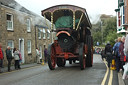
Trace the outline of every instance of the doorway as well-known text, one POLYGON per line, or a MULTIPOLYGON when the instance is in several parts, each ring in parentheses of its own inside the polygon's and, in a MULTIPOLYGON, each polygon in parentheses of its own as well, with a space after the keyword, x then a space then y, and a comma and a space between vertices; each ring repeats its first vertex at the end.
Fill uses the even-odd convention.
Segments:
POLYGON ((19 51, 21 52, 22 62, 23 64, 25 62, 24 53, 24 39, 23 38, 19 38, 19 51))

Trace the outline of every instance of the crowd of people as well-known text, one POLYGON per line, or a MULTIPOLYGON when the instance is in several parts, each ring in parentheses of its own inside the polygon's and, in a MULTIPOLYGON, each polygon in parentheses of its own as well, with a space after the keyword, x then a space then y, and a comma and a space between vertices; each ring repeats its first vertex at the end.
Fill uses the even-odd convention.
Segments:
MULTIPOLYGON (((20 51, 16 48, 13 49, 13 54, 10 47, 11 46, 7 46, 7 49, 5 50, 6 56, 8 63, 8 70, 10 73, 11 69, 10 70, 12 60, 14 59, 15 63, 14 62, 14 66, 16 70, 21 69, 20 66, 21 62, 22 64, 22 59, 20 51)), ((5 57, 4 52, 5 51, 3 51, 1 43, 0 44, 0 72, 2 72, 3 65, 4 55, 5 57)))
MULTIPOLYGON (((115 43, 113 47, 111 45, 108 41, 107 44, 105 47, 104 53, 106 57, 105 57, 108 63, 108 67, 110 67, 112 60, 113 59, 115 59, 116 67, 117 72, 119 72, 125 69, 123 67, 128 61, 128 33, 125 38, 125 36, 121 37, 118 37, 115 41, 115 43)), ((104 58, 104 55, 101 56, 104 58)))
MULTIPOLYGON (((37 64, 40 64, 42 61, 41 57, 41 53, 39 49, 40 48, 36 48, 36 60, 37 64)), ((44 60, 46 64, 47 61, 47 48, 45 48, 44 51, 44 60)))
MULTIPOLYGON (((8 62, 7 61, 8 69, 9 73, 11 70, 11 65, 13 58, 14 60, 14 67, 16 70, 21 69, 20 64, 22 64, 22 57, 20 51, 16 48, 13 49, 13 53, 12 51, 10 47, 11 46, 7 46, 7 49, 5 50, 6 56, 5 54, 4 56, 4 52, 2 48, 2 44, 0 42, 0 74, 2 71, 3 66, 4 68, 3 63, 3 61, 5 57, 5 55, 8 62)), ((36 52, 37 64, 40 64, 41 63, 41 59, 40 56, 41 58, 40 54, 41 54, 39 49, 37 48, 36 47, 36 52)), ((47 62, 47 48, 45 48, 44 53, 45 58, 45 62, 47 62)))

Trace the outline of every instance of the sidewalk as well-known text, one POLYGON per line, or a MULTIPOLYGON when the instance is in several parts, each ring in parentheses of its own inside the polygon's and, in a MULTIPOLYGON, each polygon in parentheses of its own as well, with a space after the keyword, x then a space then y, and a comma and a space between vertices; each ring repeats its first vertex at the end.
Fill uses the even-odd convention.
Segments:
MULTIPOLYGON (((41 65, 43 64, 31 63, 29 64, 24 64, 20 65, 21 69, 26 68, 37 66, 41 65)), ((2 67, 2 73, 7 72, 8 72, 8 67, 4 67, 3 69, 2 67)), ((15 69, 13 64, 11 67, 11 71, 14 71, 15 69)), ((44 63, 44 65, 45 65, 45 64, 44 63)), ((1 73, 0 72, 0 74, 1 74, 1 73)))
POLYGON ((128 79, 123 80, 122 78, 123 72, 119 72, 121 73, 118 73, 118 77, 119 85, 128 85, 128 79))

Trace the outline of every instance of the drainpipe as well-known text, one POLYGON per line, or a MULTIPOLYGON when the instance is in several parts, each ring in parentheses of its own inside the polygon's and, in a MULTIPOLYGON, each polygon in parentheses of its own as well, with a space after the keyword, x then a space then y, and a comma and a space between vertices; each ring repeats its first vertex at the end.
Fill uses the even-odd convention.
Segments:
POLYGON ((37 48, 37 41, 36 36, 37 38, 36 29, 36 24, 35 26, 35 48, 37 48))

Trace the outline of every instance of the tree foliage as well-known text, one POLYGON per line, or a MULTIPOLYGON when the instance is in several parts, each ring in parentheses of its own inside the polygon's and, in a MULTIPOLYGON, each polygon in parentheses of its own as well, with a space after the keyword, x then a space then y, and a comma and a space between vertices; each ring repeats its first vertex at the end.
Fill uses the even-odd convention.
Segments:
POLYGON ((100 19, 102 20, 100 21, 95 24, 93 24, 92 32, 94 43, 95 46, 98 41, 99 43, 101 44, 99 45, 104 44, 104 46, 107 41, 108 41, 113 45, 115 43, 114 40, 117 39, 118 35, 119 36, 116 31, 116 17, 106 16, 104 15, 103 17, 102 15, 100 19))

